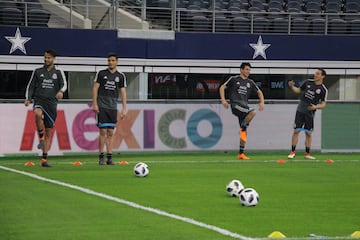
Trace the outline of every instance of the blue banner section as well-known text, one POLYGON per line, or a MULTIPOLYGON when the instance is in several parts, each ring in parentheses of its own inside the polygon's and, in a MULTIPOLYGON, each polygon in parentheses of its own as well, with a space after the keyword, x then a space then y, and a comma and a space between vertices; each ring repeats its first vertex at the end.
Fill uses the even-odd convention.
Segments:
POLYGON ((176 33, 175 40, 153 40, 118 38, 116 30, 57 29, 48 28, 0 27, 0 55, 22 55, 37 56, 42 55, 45 49, 52 48, 56 50, 59 56, 78 57, 105 57, 110 52, 116 52, 122 58, 169 59, 179 59, 254 60, 312 60, 335 61, 349 60, 354 61, 360 60, 360 36, 291 35, 273 35, 265 34, 261 35, 213 33, 176 33))

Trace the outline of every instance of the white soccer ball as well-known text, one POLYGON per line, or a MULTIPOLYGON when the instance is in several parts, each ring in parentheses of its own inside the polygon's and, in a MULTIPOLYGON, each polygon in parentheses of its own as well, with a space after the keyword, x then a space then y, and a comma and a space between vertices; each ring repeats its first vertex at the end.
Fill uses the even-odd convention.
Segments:
POLYGON ((142 162, 140 162, 136 164, 133 170, 135 175, 135 176, 140 177, 146 177, 149 173, 149 169, 148 165, 142 162))
POLYGON ((259 196, 255 189, 251 188, 246 188, 242 190, 239 196, 240 202, 243 206, 255 206, 258 204, 259 200, 259 196))
POLYGON ((238 197, 240 193, 244 188, 243 184, 238 180, 231 180, 226 186, 226 191, 228 195, 234 197, 238 197))

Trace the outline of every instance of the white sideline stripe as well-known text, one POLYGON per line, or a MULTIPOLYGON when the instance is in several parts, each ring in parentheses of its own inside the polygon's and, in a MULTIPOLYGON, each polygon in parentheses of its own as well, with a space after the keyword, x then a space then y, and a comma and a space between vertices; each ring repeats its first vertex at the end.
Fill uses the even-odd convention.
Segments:
POLYGON ((131 207, 149 212, 174 219, 187 223, 201 227, 221 234, 227 236, 238 239, 247 240, 253 240, 253 238, 247 237, 216 226, 197 221, 193 219, 173 214, 154 208, 142 206, 142 205, 112 196, 85 188, 78 186, 47 178, 34 174, 6 167, 0 165, 0 169, 7 171, 16 173, 30 177, 38 180, 55 184, 61 186, 80 191, 87 194, 92 195, 112 201, 126 205, 131 207))

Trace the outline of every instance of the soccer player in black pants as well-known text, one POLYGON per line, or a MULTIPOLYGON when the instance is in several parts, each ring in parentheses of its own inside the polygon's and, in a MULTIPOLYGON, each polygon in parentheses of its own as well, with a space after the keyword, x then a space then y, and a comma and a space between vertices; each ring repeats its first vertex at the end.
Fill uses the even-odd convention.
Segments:
POLYGON ((294 130, 292 138, 292 142, 291 151, 287 158, 292 159, 296 156, 295 152, 299 134, 302 131, 304 131, 306 136, 305 145, 306 149, 305 156, 306 159, 316 159, 310 154, 310 150, 312 138, 312 133, 314 125, 314 119, 315 113, 317 109, 324 109, 326 105, 328 91, 323 82, 326 75, 326 70, 320 68, 316 70, 314 76, 314 80, 308 80, 303 83, 300 87, 296 87, 294 81, 289 81, 288 84, 292 91, 298 94, 302 94, 297 108, 294 125, 294 130))
POLYGON ((117 120, 117 102, 119 95, 119 91, 120 91, 122 103, 122 109, 120 115, 121 119, 125 118, 127 112, 126 109, 126 79, 125 75, 117 70, 118 58, 116 54, 110 53, 108 56, 108 68, 98 72, 96 76, 93 88, 93 109, 97 116, 97 124, 99 128, 99 165, 114 165, 112 158, 113 135, 117 120), (104 148, 105 144, 107 151, 107 161, 105 161, 104 154, 104 148))
POLYGON ((225 98, 225 91, 227 91, 230 102, 231 109, 233 114, 238 117, 239 122, 240 126, 240 147, 238 157, 238 159, 245 160, 251 159, 244 154, 245 145, 247 140, 247 128, 249 124, 256 114, 256 110, 248 106, 248 99, 253 91, 257 93, 259 100, 259 109, 261 112, 264 108, 264 97, 262 92, 252 79, 249 79, 251 68, 250 63, 242 63, 240 67, 240 75, 230 77, 219 89, 221 101, 222 105, 227 109, 229 108, 229 104, 225 98))
POLYGON ((42 149, 43 153, 40 165, 43 167, 52 167, 47 161, 48 151, 50 147, 50 142, 51 132, 55 122, 57 114, 57 106, 58 100, 63 98, 63 95, 67 88, 66 78, 63 71, 55 68, 54 64, 56 56, 56 52, 50 49, 45 51, 44 56, 44 66, 33 71, 31 78, 26 89, 25 100, 24 105, 28 107, 33 99, 33 107, 35 115, 35 120, 38 132, 39 140, 38 149, 42 149))

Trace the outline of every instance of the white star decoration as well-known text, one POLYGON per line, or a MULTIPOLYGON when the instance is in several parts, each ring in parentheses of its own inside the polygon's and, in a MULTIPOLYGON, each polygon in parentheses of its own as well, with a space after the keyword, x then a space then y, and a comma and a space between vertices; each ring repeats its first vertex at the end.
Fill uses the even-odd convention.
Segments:
POLYGON ((17 50, 18 49, 24 53, 24 54, 28 54, 26 52, 25 43, 32 39, 29 37, 22 37, 21 34, 20 30, 18 27, 17 29, 14 37, 9 36, 5 36, 5 37, 12 45, 9 54, 11 54, 17 50))
POLYGON ((256 51, 254 51, 253 58, 254 59, 258 56, 260 55, 261 56, 265 59, 267 59, 266 55, 265 50, 271 46, 271 44, 265 44, 263 43, 261 35, 260 35, 256 44, 252 43, 248 44, 256 51))

